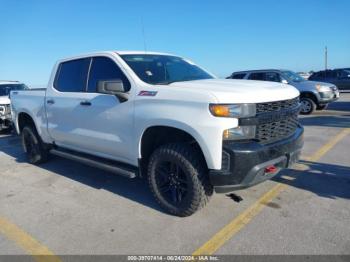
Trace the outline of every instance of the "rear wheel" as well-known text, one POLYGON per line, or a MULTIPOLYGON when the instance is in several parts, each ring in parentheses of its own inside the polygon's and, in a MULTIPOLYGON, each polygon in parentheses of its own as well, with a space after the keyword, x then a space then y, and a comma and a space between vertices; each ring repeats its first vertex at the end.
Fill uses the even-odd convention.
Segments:
POLYGON ((31 126, 25 126, 21 132, 22 136, 22 144, 27 157, 29 163, 34 164, 39 164, 47 161, 48 157, 48 151, 45 145, 41 140, 41 139, 36 130, 35 127, 31 126))
POLYGON ((316 106, 313 100, 309 98, 303 97, 304 98, 300 98, 301 108, 300 114, 308 115, 309 114, 313 114, 311 113, 315 110, 316 106))
POLYGON ((199 152, 186 144, 178 143, 180 144, 170 144, 162 146, 154 151, 150 159, 148 167, 148 180, 150 188, 158 203, 171 214, 183 217, 191 215, 204 206, 208 201, 213 192, 213 189, 208 180, 207 169, 200 156, 199 152))

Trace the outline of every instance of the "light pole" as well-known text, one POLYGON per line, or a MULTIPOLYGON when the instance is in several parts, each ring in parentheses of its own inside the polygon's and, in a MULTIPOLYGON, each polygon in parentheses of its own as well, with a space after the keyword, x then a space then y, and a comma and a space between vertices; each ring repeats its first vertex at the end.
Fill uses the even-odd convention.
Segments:
POLYGON ((328 50, 326 45, 325 50, 325 70, 327 70, 328 66, 328 50))

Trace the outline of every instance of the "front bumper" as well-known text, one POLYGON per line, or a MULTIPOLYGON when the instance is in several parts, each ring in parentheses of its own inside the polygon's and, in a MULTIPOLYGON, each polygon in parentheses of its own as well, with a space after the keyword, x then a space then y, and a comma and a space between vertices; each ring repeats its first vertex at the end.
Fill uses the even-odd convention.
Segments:
POLYGON ((210 170, 209 174, 211 183, 217 193, 225 193, 245 188, 250 187, 273 177, 282 169, 290 166, 294 163, 298 161, 303 143, 303 129, 300 125, 293 135, 287 138, 271 144, 263 145, 257 142, 252 141, 246 142, 224 142, 223 147, 223 162, 221 170, 210 170), (271 173, 266 173, 265 169, 272 165, 277 167, 277 172, 271 173))
POLYGON ((10 128, 12 125, 12 120, 11 115, 1 115, 0 118, 0 130, 10 128))
POLYGON ((334 91, 334 90, 330 92, 320 92, 319 95, 319 104, 323 105, 324 104, 330 103, 335 101, 338 100, 340 95, 338 90, 334 91))

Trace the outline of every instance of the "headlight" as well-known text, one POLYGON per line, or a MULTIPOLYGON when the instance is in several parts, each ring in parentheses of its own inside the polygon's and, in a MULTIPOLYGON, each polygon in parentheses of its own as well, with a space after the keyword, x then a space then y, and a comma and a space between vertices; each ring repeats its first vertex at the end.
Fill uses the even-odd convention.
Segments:
POLYGON ((251 139, 255 138, 256 130, 256 126, 238 126, 240 127, 225 130, 223 134, 223 140, 236 140, 251 139))
POLYGON ((209 107, 211 114, 218 117, 235 117, 239 118, 255 116, 256 112, 256 105, 254 104, 210 104, 209 107))
POLYGON ((331 92, 332 91, 330 87, 329 86, 325 86, 321 85, 317 84, 319 85, 316 85, 316 90, 317 88, 318 92, 331 92))
POLYGON ((6 115, 11 113, 11 106, 9 105, 0 105, 0 115, 6 115))
POLYGON ((0 105, 0 115, 5 115, 6 107, 2 105, 0 105))
POLYGON ((10 114, 11 112, 11 105, 10 104, 6 106, 7 113, 10 114))

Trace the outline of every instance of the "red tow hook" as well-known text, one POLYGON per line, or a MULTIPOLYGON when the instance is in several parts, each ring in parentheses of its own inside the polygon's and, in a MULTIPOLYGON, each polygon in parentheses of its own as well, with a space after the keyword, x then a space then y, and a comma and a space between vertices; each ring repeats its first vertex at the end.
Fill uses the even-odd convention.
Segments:
POLYGON ((265 174, 272 174, 277 172, 278 170, 278 168, 276 166, 272 165, 265 168, 265 174))

